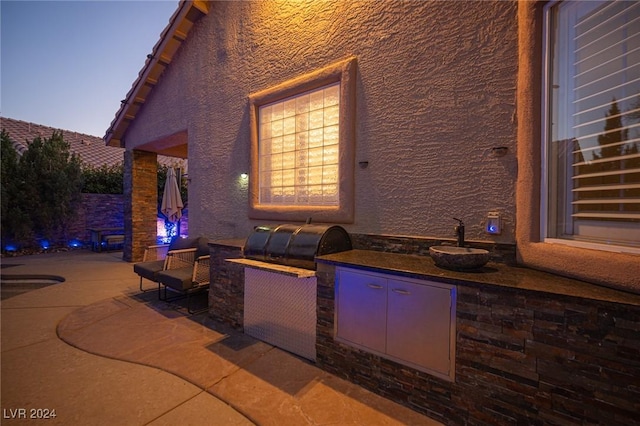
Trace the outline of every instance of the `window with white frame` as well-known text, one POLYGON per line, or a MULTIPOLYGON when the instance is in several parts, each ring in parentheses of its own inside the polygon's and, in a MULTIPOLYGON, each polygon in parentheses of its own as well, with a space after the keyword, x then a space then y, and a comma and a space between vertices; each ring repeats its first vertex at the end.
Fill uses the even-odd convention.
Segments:
POLYGON ((545 107, 543 136, 547 139, 544 147, 543 224, 543 235, 546 240, 613 250, 636 251, 640 248, 640 2, 624 1, 563 1, 550 4, 545 10, 545 107))
POLYGON ((339 141, 340 83, 335 83, 259 107, 259 203, 264 204, 298 206, 337 206, 339 201, 338 192, 339 170, 339 141))

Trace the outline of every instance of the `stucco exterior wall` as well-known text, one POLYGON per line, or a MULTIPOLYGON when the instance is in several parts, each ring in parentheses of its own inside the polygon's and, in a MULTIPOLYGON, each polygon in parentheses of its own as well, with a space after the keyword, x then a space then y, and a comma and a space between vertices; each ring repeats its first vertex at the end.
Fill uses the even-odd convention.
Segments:
POLYGON ((454 216, 465 220, 468 239, 514 242, 515 217, 516 147, 515 99, 517 70, 517 2, 489 2, 325 2, 307 1, 283 3, 265 1, 257 2, 217 2, 196 25, 140 111, 125 138, 127 150, 184 129, 189 135, 190 233, 216 238, 245 237, 256 222, 248 220, 248 185, 239 175, 250 170, 249 95, 355 54, 358 64, 357 88, 356 163, 368 160, 368 168, 355 167, 355 223, 345 225, 349 232, 442 237, 453 237, 454 216), (489 210, 503 214, 503 235, 492 238, 483 232, 483 222, 489 210), (507 156, 495 157, 491 148, 501 146, 508 147, 507 156))

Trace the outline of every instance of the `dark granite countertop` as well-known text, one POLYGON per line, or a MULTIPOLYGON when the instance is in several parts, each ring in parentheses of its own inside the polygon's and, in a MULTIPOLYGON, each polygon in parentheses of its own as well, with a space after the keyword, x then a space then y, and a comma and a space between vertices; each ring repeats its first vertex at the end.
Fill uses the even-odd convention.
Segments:
POLYGON ((246 241, 246 239, 244 238, 234 238, 236 239, 230 238, 232 239, 228 239, 214 240, 209 242, 209 245, 216 246, 234 247, 239 248, 243 248, 246 241))
POLYGON ((621 291, 600 286, 581 281, 527 268, 510 266, 503 264, 490 262, 478 272, 461 272, 448 270, 438 267, 429 256, 398 254, 368 250, 353 250, 344 252, 322 256, 315 258, 318 263, 352 267, 359 269, 393 274, 417 278, 428 279, 457 285, 472 284, 482 284, 555 294, 631 305, 640 306, 640 295, 621 291))

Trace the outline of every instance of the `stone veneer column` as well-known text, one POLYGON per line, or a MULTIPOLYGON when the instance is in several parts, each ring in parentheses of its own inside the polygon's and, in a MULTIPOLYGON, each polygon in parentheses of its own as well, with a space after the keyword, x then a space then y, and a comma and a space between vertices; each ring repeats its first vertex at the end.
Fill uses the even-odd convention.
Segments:
POLYGON ((226 261, 226 259, 243 257, 243 241, 237 240, 233 242, 227 240, 227 242, 219 241, 209 244, 210 263, 209 312, 209 316, 216 320, 230 325, 237 330, 242 331, 244 326, 244 266, 226 261))
POLYGON ((126 150, 124 157, 124 187, 125 201, 124 216, 125 238, 123 253, 123 260, 132 262, 141 261, 146 247, 150 245, 156 244, 157 198, 157 154, 155 153, 133 150, 126 150))

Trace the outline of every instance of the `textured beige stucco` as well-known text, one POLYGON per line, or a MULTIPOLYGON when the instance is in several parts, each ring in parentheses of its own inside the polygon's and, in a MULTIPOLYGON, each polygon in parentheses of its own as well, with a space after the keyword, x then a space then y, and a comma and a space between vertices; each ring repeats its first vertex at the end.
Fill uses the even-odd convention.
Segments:
POLYGON ((198 22, 147 100, 125 138, 127 150, 186 129, 189 138, 190 232, 214 238, 245 237, 256 222, 248 219, 248 185, 239 175, 250 170, 249 95, 354 55, 358 63, 356 94, 355 223, 344 226, 351 232, 453 238, 454 215, 466 221, 468 239, 515 242, 516 123, 515 108, 518 51, 517 42, 517 3, 506 1, 487 2, 355 1, 328 2, 308 1, 286 2, 215 2, 209 14, 198 22), (504 221, 504 233, 499 237, 490 237, 483 232, 483 221, 489 211, 500 211, 504 221), (508 146, 507 156, 494 157, 491 147, 508 146), (367 160, 368 168, 357 166, 367 160))

